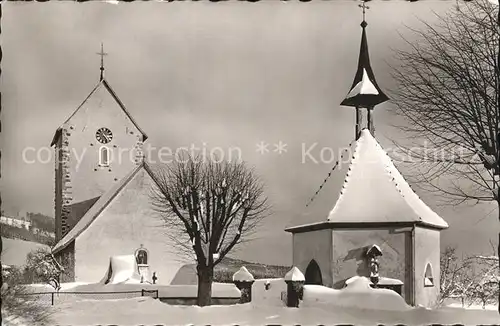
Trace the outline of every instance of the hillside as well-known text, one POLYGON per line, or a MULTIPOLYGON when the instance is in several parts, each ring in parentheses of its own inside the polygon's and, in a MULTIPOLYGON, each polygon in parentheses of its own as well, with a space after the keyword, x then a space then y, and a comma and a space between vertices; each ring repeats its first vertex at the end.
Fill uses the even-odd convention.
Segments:
POLYGON ((39 213, 28 212, 27 215, 28 220, 31 221, 33 227, 41 230, 46 232, 53 233, 55 229, 55 219, 49 216, 39 213))
MULTIPOLYGON (((254 277, 255 279, 272 278, 281 278, 289 271, 291 267, 285 266, 268 265, 257 263, 249 262, 242 260, 226 257, 215 267, 214 274, 214 282, 228 283, 232 282, 232 275, 236 272, 244 265, 254 277)), ((190 264, 188 265, 184 265, 176 274, 171 284, 176 285, 192 285, 197 284, 196 265, 194 264, 190 264)))
POLYGON ((51 246, 54 242, 54 238, 40 233, 36 234, 30 231, 23 228, 20 228, 8 225, 2 224, 0 227, 0 234, 2 238, 23 240, 30 242, 35 242, 37 243, 51 246))

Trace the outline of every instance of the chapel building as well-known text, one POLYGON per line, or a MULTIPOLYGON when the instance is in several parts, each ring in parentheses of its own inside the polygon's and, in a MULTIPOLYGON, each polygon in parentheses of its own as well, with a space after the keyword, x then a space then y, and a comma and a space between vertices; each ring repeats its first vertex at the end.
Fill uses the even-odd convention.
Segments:
POLYGON ((389 100, 377 84, 370 64, 366 31, 367 23, 363 18, 361 44, 357 71, 350 91, 340 105, 354 107, 356 117, 353 152, 343 184, 333 208, 323 221, 293 226, 285 230, 293 235, 293 265, 299 268, 305 274, 306 284, 317 284, 335 288, 343 288, 347 279, 356 276, 365 276, 371 279, 374 287, 388 288, 396 291, 411 305, 433 306, 437 301, 440 291, 440 239, 441 231, 448 228, 448 224, 425 204, 411 188, 374 136, 373 110, 375 106, 389 100), (367 123, 363 126, 363 116, 367 123))

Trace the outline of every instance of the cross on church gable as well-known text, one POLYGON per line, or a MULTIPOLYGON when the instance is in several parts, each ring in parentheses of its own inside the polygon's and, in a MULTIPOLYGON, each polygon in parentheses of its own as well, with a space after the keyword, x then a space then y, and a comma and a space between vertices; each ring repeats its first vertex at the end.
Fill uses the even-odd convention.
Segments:
POLYGON ((104 56, 108 55, 108 53, 104 52, 103 45, 103 43, 101 43, 101 48, 100 52, 95 53, 99 55, 100 55, 101 59, 101 63, 100 70, 101 71, 100 80, 103 80, 104 76, 104 56))

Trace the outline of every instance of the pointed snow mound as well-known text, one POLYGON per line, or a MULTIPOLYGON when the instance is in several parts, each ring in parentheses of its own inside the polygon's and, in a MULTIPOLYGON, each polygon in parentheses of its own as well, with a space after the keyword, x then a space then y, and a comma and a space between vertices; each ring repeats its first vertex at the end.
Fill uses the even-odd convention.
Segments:
POLYGON ((105 285, 108 284, 134 284, 141 283, 141 277, 138 272, 138 268, 136 260, 134 255, 123 255, 119 256, 114 256, 110 257, 110 261, 108 270, 103 278, 100 283, 105 285))
POLYGON ((233 281, 245 282, 249 282, 254 281, 254 277, 253 276, 244 265, 233 275, 233 281))
POLYGON ((425 204, 413 191, 397 169, 388 155, 366 128, 357 141, 353 156, 339 197, 328 217, 328 222, 341 223, 366 223, 401 222, 416 222, 442 229, 447 228, 448 224, 425 204))
POLYGON ((289 272, 287 272, 284 278, 285 281, 305 281, 305 278, 303 274, 298 268, 294 266, 289 272))

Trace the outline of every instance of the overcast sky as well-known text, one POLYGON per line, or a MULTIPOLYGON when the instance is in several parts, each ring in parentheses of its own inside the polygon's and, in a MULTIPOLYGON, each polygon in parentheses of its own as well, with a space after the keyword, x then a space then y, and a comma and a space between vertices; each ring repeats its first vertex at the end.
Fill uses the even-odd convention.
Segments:
MULTIPOLYGON (((332 162, 316 163, 309 159, 302 161, 302 147, 314 146, 313 155, 317 158, 322 147, 336 149, 344 147, 353 139, 354 111, 339 105, 350 87, 356 69, 360 38, 361 11, 356 1, 315 1, 308 3, 265 1, 254 3, 231 1, 218 3, 194 2, 109 4, 101 3, 5 3, 2 21, 2 90, 3 100, 1 141, 2 155, 1 191, 4 208, 9 212, 18 209, 54 215, 54 162, 30 164, 22 161, 22 150, 28 147, 48 148, 54 132, 98 83, 100 42, 105 42, 106 78, 149 138, 148 143, 156 147, 167 146, 173 149, 194 144, 198 147, 240 148, 243 159, 255 167, 267 186, 267 193, 274 207, 274 213, 263 226, 259 239, 241 249, 239 255, 244 258, 272 263, 291 263, 291 237, 282 230, 290 224, 324 220, 327 215, 315 214, 303 215, 308 198, 315 192, 331 167, 332 162), (256 153, 256 144, 262 141, 269 144, 270 153, 256 153), (279 141, 287 144, 287 152, 280 155, 272 150, 279 141)), ((414 3, 403 1, 371 1, 367 13, 369 45, 372 65, 379 84, 384 90, 393 87, 389 67, 393 50, 404 45, 398 33, 407 34, 404 25, 416 26, 417 18, 433 21, 432 11, 443 13, 454 7, 455 1, 426 0, 414 3)), ((489 239, 496 239, 496 212, 493 205, 454 208, 436 206, 435 200, 424 193, 419 193, 451 226, 443 235, 443 245, 451 244, 470 251, 490 253, 489 239)), ((397 131, 390 127, 389 103, 376 108, 375 121, 378 142, 387 147, 398 137, 397 131)), ((326 213, 332 208, 344 175, 336 173, 332 177, 313 208, 326 213)))

